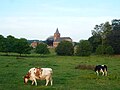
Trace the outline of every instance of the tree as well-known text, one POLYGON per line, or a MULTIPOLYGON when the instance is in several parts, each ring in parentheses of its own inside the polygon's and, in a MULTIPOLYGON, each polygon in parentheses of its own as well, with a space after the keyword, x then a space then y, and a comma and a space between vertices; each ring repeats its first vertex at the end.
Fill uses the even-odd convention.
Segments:
POLYGON ((108 45, 111 45, 114 50, 114 54, 120 54, 120 30, 112 30, 111 33, 110 32, 107 36, 107 41, 108 45))
POLYGON ((15 52, 20 54, 21 57, 21 54, 29 54, 31 49, 30 45, 29 45, 27 40, 23 38, 19 39, 16 39, 15 46, 14 48, 15 52))
POLYGON ((105 52, 107 55, 111 55, 114 54, 114 50, 113 50, 112 46, 108 46, 105 48, 105 52))
POLYGON ((63 41, 59 43, 55 50, 55 53, 56 51, 57 55, 60 55, 65 56, 65 55, 69 56, 73 55, 74 51, 74 48, 72 43, 68 41, 63 41))
POLYGON ((4 46, 3 44, 4 49, 3 52, 5 52, 8 56, 8 53, 13 52, 14 52, 15 49, 14 49, 16 38, 14 36, 8 35, 10 36, 6 36, 8 37, 4 39, 4 46))
POLYGON ((3 52, 5 48, 4 47, 5 43, 5 39, 4 36, 0 35, 0 52, 3 52))
POLYGON ((102 54, 106 55, 104 54, 111 55, 115 52, 114 51, 113 48, 109 45, 104 46, 106 45, 99 45, 97 49, 96 50, 96 54, 99 55, 104 55, 102 54))
POLYGON ((112 28, 112 26, 108 23, 110 22, 106 22, 99 25, 96 25, 94 29, 93 31, 92 29, 92 35, 95 36, 99 36, 97 35, 101 36, 102 41, 102 45, 105 44, 105 40, 107 35, 111 32, 112 28))
POLYGON ((38 44, 38 45, 35 50, 36 53, 41 54, 49 54, 50 52, 48 48, 47 49, 47 44, 43 43, 42 43, 38 44))
POLYGON ((109 33, 111 32, 112 28, 112 26, 108 23, 110 22, 106 22, 99 25, 96 25, 94 28, 94 30, 92 30, 92 36, 93 34, 92 38, 89 38, 90 43, 93 45, 93 49, 95 52, 95 48, 96 49, 98 45, 104 45, 108 43, 106 43, 106 38, 109 33), (94 44, 95 42, 95 46, 94 44), (98 37, 99 37, 99 38, 98 39, 98 37), (93 40, 95 41, 92 41, 93 40), (98 43, 98 41, 99 41, 99 42, 98 43), (100 43, 101 41, 101 44, 100 43))
POLYGON ((95 53, 96 49, 99 45, 101 45, 102 40, 100 35, 96 35, 98 36, 91 36, 88 40, 92 46, 93 48, 92 52, 95 53))
POLYGON ((120 30, 120 19, 113 19, 112 22, 112 29, 115 30, 120 30))
POLYGON ((102 55, 105 54, 105 46, 101 45, 99 45, 96 50, 96 54, 98 55, 102 55))
POLYGON ((107 44, 112 46, 112 47, 114 50, 114 54, 120 54, 120 47, 119 49, 120 45, 120 19, 116 20, 118 19, 114 19, 113 21, 112 19, 112 30, 107 36, 107 44))
POLYGON ((89 56, 90 55, 92 51, 92 47, 89 41, 87 40, 81 40, 77 47, 76 48, 76 55, 79 56, 89 56))

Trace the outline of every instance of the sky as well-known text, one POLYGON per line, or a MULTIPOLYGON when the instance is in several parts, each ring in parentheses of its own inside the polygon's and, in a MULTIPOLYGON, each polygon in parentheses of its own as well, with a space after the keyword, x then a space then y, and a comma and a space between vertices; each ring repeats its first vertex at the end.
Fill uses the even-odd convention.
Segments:
POLYGON ((71 37, 73 41, 79 42, 81 40, 85 40, 91 37, 91 30, 93 30, 95 25, 98 24, 104 23, 108 21, 111 23, 111 20, 116 19, 120 19, 120 0, 0 0, 0 35, 2 35, 5 37, 9 35, 11 35, 17 38, 25 38, 29 40, 37 39, 38 40, 46 40, 49 36, 53 36, 57 28, 58 28, 59 31, 61 35, 61 37, 71 37))

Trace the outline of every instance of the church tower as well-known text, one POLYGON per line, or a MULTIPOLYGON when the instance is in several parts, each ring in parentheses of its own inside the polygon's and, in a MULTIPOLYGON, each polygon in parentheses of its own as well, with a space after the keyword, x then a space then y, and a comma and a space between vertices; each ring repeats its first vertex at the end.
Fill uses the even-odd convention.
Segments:
POLYGON ((55 33, 54 34, 54 41, 60 38, 60 34, 58 28, 57 28, 55 33))

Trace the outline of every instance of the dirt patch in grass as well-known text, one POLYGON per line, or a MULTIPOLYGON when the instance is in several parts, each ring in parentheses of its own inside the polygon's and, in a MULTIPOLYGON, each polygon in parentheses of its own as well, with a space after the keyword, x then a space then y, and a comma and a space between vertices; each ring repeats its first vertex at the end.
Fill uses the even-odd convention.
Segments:
POLYGON ((76 69, 89 70, 94 70, 95 66, 93 65, 87 65, 83 64, 81 65, 82 64, 78 65, 74 68, 76 69))

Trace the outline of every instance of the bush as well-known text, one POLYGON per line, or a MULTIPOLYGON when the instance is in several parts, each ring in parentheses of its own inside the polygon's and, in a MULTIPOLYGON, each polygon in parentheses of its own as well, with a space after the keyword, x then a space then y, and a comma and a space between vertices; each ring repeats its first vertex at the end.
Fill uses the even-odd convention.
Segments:
POLYGON ((100 44, 96 50, 96 54, 99 55, 105 54, 112 55, 114 52, 113 48, 111 46, 107 46, 103 45, 104 46, 101 45, 100 44))
POLYGON ((92 49, 92 47, 89 41, 87 40, 84 40, 80 41, 80 42, 76 48, 76 53, 74 53, 78 56, 87 56, 91 55, 92 49))
POLYGON ((105 46, 99 45, 96 50, 96 54, 99 55, 105 54, 105 46))
POLYGON ((46 44, 42 43, 40 44, 36 47, 35 52, 39 54, 49 54, 50 53, 49 49, 48 49, 46 44))
POLYGON ((61 56, 69 55, 67 56, 72 55, 73 55, 74 51, 74 48, 72 43, 68 41, 63 41, 59 43, 55 50, 55 51, 57 54, 58 55, 63 55, 61 56))
POLYGON ((114 54, 114 50, 113 50, 112 46, 107 46, 105 49, 105 54, 111 55, 114 54))

